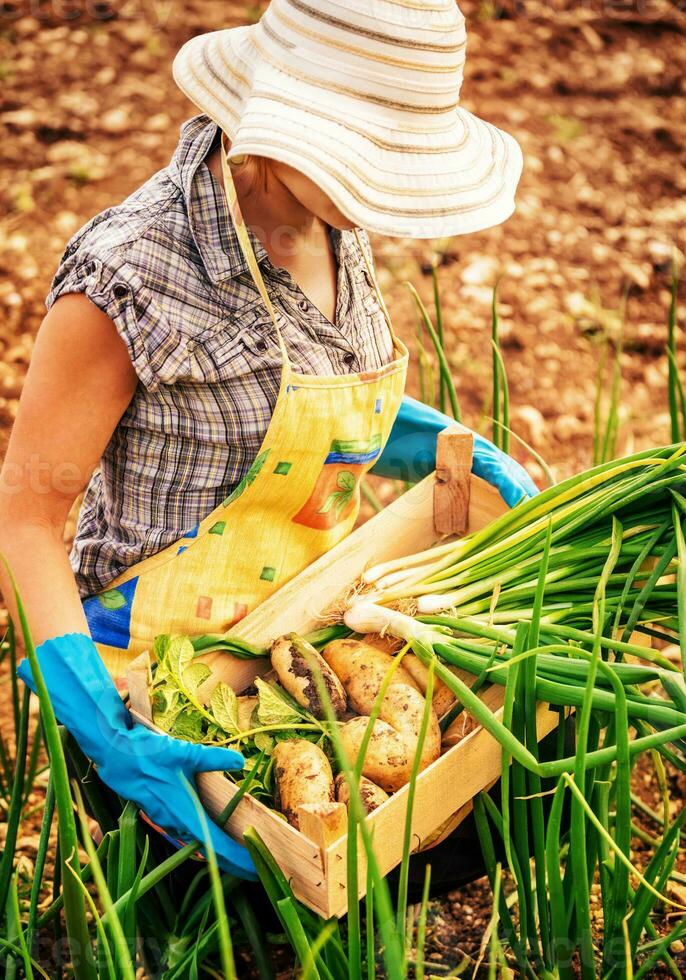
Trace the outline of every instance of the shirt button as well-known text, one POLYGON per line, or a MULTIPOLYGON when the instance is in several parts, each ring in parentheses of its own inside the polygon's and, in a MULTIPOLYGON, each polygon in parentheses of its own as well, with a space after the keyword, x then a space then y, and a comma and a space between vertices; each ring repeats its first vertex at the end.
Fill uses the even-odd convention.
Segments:
POLYGON ((261 339, 256 342, 256 349, 260 352, 265 352, 268 347, 267 341, 261 339))
POLYGON ((118 299, 124 298, 128 294, 128 290, 127 286, 121 283, 116 283, 113 287, 113 295, 118 299))
POLYGON ((355 353, 350 352, 343 355, 343 362, 347 365, 345 366, 351 367, 355 364, 356 360, 355 353))
POLYGON ((310 306, 309 302, 305 299, 298 301, 298 307, 302 312, 306 313, 310 310, 310 306))

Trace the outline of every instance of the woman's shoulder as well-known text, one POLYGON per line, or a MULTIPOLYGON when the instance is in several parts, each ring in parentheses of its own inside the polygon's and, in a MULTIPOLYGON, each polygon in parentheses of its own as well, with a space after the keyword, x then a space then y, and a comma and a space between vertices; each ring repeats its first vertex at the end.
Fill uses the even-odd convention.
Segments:
POLYGON ((139 187, 123 200, 93 216, 68 241, 56 270, 46 302, 48 308, 60 294, 73 286, 77 280, 97 267, 106 273, 138 276, 151 287, 165 286, 182 266, 193 265, 194 242, 189 211, 188 183, 206 146, 211 143, 215 127, 205 116, 196 116, 184 123, 181 129, 181 138, 168 165, 153 174, 139 187))
POLYGON ((126 342, 140 380, 150 390, 183 377, 189 368, 189 341, 212 326, 221 312, 195 244, 189 213, 187 179, 192 160, 184 167, 179 155, 185 146, 183 138, 169 165, 156 173, 124 200, 92 217, 68 242, 55 273, 46 301, 48 310, 64 293, 82 293, 109 316, 126 342))
POLYGON ((170 179, 166 168, 152 175, 146 182, 121 202, 107 208, 90 218, 68 241, 57 267, 46 301, 48 309, 58 296, 67 291, 73 280, 91 273, 96 266, 114 271, 120 266, 134 268, 144 263, 150 252, 149 238, 155 233, 155 225, 164 225, 168 212, 180 209, 181 192, 170 179))
POLYGON ((153 390, 161 383, 174 382, 185 361, 184 338, 179 332, 178 318, 167 300, 176 277, 174 266, 184 262, 184 229, 187 225, 182 193, 170 178, 166 167, 155 174, 123 201, 93 216, 67 243, 46 298, 46 306, 49 310, 60 296, 70 293, 83 293, 113 321, 118 332, 126 342, 133 363, 140 380, 147 389, 153 390))

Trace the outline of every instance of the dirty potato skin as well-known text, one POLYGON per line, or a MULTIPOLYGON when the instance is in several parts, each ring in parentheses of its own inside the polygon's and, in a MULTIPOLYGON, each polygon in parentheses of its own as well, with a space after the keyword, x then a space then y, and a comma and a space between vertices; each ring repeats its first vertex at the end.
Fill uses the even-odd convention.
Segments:
MULTIPOLYGON (((380 708, 379 717, 374 725, 361 773, 391 794, 409 781, 416 752, 425 704, 425 699, 412 675, 400 664, 396 668, 380 708)), ((353 718, 341 727, 341 736, 349 759, 357 759, 368 722, 373 707, 386 674, 396 659, 365 640, 333 640, 323 651, 323 657, 339 677, 347 693, 351 707, 362 717, 353 718)), ((431 710, 419 768, 424 769, 440 755, 441 736, 436 711, 431 710)))
POLYGON ((334 783, 331 767, 327 756, 317 745, 304 739, 293 739, 277 743, 273 751, 275 782, 275 805, 286 817, 289 823, 299 829, 298 808, 301 804, 335 802, 334 783))
MULTIPOLYGON (((419 738, 421 724, 426 702, 425 698, 419 692, 402 684, 391 684, 384 698, 379 716, 411 743, 411 755, 414 757, 419 738)), ((429 710, 429 720, 421 757, 420 771, 424 769, 440 755, 441 733, 435 710, 429 710)))
MULTIPOLYGON (((404 657, 402 662, 403 666, 412 677, 422 693, 426 694, 428 683, 428 669, 414 653, 407 653, 404 657)), ((456 700, 455 696, 443 682, 434 678, 434 687, 432 701, 434 709, 440 719, 452 706, 456 700)))
POLYGON ((281 684, 294 699, 319 719, 323 719, 327 716, 320 698, 314 671, 313 665, 319 668, 336 717, 343 715, 347 707, 346 692, 339 678, 315 648, 302 639, 287 635, 275 641, 271 649, 271 662, 281 684))
MULTIPOLYGON (((374 725, 362 768, 363 775, 389 793, 395 792, 409 781, 411 773, 413 756, 410 743, 387 722, 377 719, 374 725)), ((344 749, 350 760, 356 760, 360 753, 369 718, 360 716, 352 719, 342 726, 340 734, 344 749)))
MULTIPOLYGON (((361 775, 359 783, 359 794, 364 810, 368 814, 375 810, 390 797, 381 787, 361 775)), ((348 784, 344 774, 340 773, 335 780, 335 788, 336 800, 348 806, 350 801, 350 796, 348 784)))
MULTIPOLYGON (((323 658, 340 680, 348 695, 351 708, 358 714, 370 714, 384 678, 396 659, 389 654, 382 651, 376 646, 361 640, 341 639, 330 642, 322 652, 323 658)), ((419 687, 411 675, 401 663, 396 669, 393 675, 393 684, 404 684, 418 691, 419 687)))
MULTIPOLYGON (((424 708, 425 700, 420 693, 404 684, 396 685, 392 684, 385 695, 379 716, 374 725, 361 773, 390 793, 395 792, 410 780, 424 708)), ((350 759, 357 759, 369 719, 363 716, 352 719, 341 727, 341 736, 345 749, 350 759)), ((436 713, 432 709, 420 762, 420 772, 440 756, 440 730, 436 713)))

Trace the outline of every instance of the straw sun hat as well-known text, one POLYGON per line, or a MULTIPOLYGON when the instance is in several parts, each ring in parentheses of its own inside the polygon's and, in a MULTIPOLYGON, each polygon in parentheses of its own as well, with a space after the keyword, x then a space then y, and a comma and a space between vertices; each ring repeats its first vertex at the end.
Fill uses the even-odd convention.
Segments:
POLYGON ((363 228, 393 236, 428 238, 472 232, 503 222, 514 210, 514 193, 522 168, 522 153, 514 138, 458 106, 466 46, 465 20, 454 0, 273 0, 257 24, 200 35, 187 42, 174 59, 173 74, 180 89, 230 137, 230 159, 247 154, 267 156, 293 166, 317 183, 348 218, 363 228))

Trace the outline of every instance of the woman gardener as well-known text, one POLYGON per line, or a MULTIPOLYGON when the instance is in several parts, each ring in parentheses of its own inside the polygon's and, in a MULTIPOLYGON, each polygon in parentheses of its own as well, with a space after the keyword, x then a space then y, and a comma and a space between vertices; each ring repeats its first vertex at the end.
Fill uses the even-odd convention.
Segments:
MULTIPOLYGON (((274 0, 258 24, 195 37, 177 54, 173 77, 202 113, 187 122, 170 163, 123 202, 94 217, 70 240, 52 285, 3 471, 0 507, 0 545, 14 573, 38 647, 38 659, 58 717, 96 765, 103 781, 178 839, 202 837, 194 800, 187 787, 198 771, 241 769, 243 758, 231 750, 185 743, 132 726, 112 679, 163 631, 191 635, 225 632, 280 586, 348 534, 358 515, 360 478, 368 471, 414 480, 434 466, 436 434, 451 420, 404 396, 408 352, 394 333, 376 283, 366 230, 399 237, 427 238, 467 233, 497 224, 510 216, 523 158, 515 140, 457 106, 466 44, 464 20, 453 0, 380 0, 372 5, 325 0, 274 0), (69 507, 88 483, 70 556, 61 542, 69 507)), ((522 468, 477 435, 473 468, 513 505, 536 489, 522 468)), ((212 842, 224 868, 247 878, 255 874, 246 851, 212 824, 212 842)), ((26 661, 20 674, 34 684, 26 661)))

